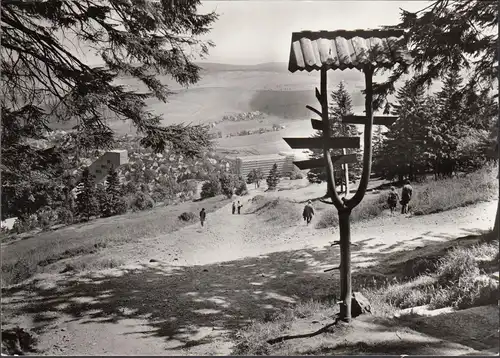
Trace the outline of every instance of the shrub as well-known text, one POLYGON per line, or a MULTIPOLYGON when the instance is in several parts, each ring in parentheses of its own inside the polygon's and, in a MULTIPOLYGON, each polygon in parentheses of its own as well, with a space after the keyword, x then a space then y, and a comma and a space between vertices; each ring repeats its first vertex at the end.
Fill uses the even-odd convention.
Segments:
POLYGON ((47 229, 53 225, 57 222, 57 214, 53 209, 49 207, 44 207, 46 208, 43 208, 37 212, 37 220, 39 227, 43 229, 47 229))
POLYGON ((70 209, 63 207, 62 207, 58 209, 57 213, 58 221, 59 223, 68 224, 72 224, 74 220, 74 216, 72 211, 70 209))
POLYGON ((17 233, 19 234, 21 233, 30 231, 38 227, 38 221, 36 215, 31 215, 29 216, 22 216, 17 218, 14 223, 13 226, 12 230, 17 233))
POLYGON ((213 197, 220 194, 221 192, 221 184, 218 178, 216 177, 211 177, 209 181, 203 183, 200 195, 202 199, 213 197))
POLYGON ((154 202, 152 198, 148 195, 142 192, 138 192, 133 196, 132 201, 130 205, 130 208, 134 211, 139 211, 153 208, 154 206, 154 202))
POLYGON ((181 220, 186 222, 193 221, 197 218, 195 217, 197 217, 195 213, 191 212, 184 212, 178 217, 180 221, 181 220))
POLYGON ((235 190, 235 194, 239 196, 247 195, 248 193, 247 185, 246 185, 245 181, 241 180, 240 180, 235 190))
POLYGON ((290 175, 290 180, 296 180, 303 179, 304 177, 303 173, 296 167, 294 165, 294 168, 291 174, 290 175))

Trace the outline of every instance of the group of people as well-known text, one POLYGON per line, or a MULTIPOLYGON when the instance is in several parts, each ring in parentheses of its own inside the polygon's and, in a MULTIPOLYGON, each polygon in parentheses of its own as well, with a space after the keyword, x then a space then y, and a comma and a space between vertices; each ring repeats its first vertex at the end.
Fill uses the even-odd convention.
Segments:
MULTIPOLYGON (((398 201, 401 205, 401 213, 404 214, 408 213, 409 209, 409 204, 412 197, 413 189, 411 185, 408 179, 402 189, 401 200, 394 186, 391 187, 388 197, 387 202, 392 213, 395 211, 398 201)), ((306 222, 308 226, 312 220, 314 214, 314 210, 312 206, 311 200, 309 200, 305 206, 302 214, 303 218, 306 222)), ((232 214, 241 214, 241 209, 243 205, 239 202, 232 202, 232 214)), ((206 219, 206 212, 204 208, 200 212, 200 218, 201 226, 203 226, 206 219)))
POLYGON ((398 201, 401 205, 401 214, 406 214, 409 210, 409 204, 412 197, 413 189, 408 179, 402 189, 401 197, 400 201, 399 194, 396 192, 395 187, 391 187, 391 190, 388 197, 387 202, 392 213, 395 211, 398 201))
MULTIPOLYGON (((394 214, 398 201, 401 205, 401 213, 405 214, 409 212, 409 204, 412 198, 413 190, 409 180, 407 180, 402 188, 401 199, 396 191, 395 187, 391 187, 387 201, 392 214, 393 212, 394 214)), ((314 214, 314 210, 311 204, 311 200, 309 200, 305 206, 302 215, 308 226, 311 221, 314 214)))
POLYGON ((232 213, 233 215, 236 213, 236 209, 238 214, 241 214, 241 209, 243 205, 238 200, 237 205, 234 201, 232 204, 232 213))
MULTIPOLYGON (((241 209, 243 205, 242 205, 239 200, 237 203, 235 202, 232 203, 232 212, 233 216, 237 211, 237 214, 241 214, 241 209)), ((202 208, 202 209, 199 214, 201 226, 203 227, 206 220, 206 213, 205 208, 202 208)))

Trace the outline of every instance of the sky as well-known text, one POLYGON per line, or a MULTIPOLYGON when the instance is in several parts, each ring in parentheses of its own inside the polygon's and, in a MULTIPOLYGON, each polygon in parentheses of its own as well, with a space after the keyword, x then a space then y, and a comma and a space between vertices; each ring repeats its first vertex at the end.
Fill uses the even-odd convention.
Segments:
POLYGON ((210 55, 207 61, 235 64, 255 64, 269 62, 288 62, 291 36, 292 32, 307 30, 315 31, 344 29, 349 30, 375 28, 385 25, 397 24, 400 19, 401 8, 411 11, 417 11, 428 5, 429 1, 379 1, 375 0, 329 1, 311 1, 291 0, 271 1, 203 1, 199 12, 215 10, 219 15, 219 19, 214 23, 212 31, 206 37, 214 42, 217 47, 210 49, 210 55))
MULTIPOLYGON (((209 56, 202 61, 232 64, 249 65, 270 62, 288 62, 291 36, 292 32, 307 30, 332 30, 344 29, 348 30, 376 28, 385 25, 392 25, 398 23, 400 19, 400 8, 410 11, 417 11, 428 5, 430 1, 403 1, 353 0, 349 1, 321 0, 310 1, 296 0, 269 0, 261 1, 234 0, 230 1, 203 1, 199 11, 203 13, 214 11, 219 14, 219 19, 213 24, 211 32, 203 39, 210 39, 215 43, 216 47, 210 49, 209 56)), ((99 64, 103 61, 89 51, 85 50, 79 54, 86 57, 86 62, 95 65, 99 64)))

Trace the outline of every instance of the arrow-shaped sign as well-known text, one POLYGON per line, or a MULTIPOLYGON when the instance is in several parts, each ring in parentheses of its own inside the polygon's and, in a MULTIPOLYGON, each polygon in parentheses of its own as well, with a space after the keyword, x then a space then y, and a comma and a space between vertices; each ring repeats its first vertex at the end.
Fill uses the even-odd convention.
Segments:
MULTIPOLYGON (((378 125, 382 125, 389 126, 393 124, 398 118, 397 116, 374 116, 373 119, 373 124, 378 125)), ((349 116, 343 116, 342 118, 342 122, 344 123, 355 124, 366 124, 367 120, 367 116, 347 115, 349 116)))
POLYGON ((311 119, 311 122, 313 129, 318 130, 324 130, 323 124, 323 120, 311 119))
MULTIPOLYGON (((301 170, 318 168, 325 166, 325 162, 324 158, 317 158, 319 159, 313 159, 300 161, 296 161, 292 162, 301 170)), ((332 161, 333 165, 349 164, 357 162, 357 158, 356 154, 349 154, 347 155, 335 155, 331 156, 332 161)))
MULTIPOLYGON (((323 148, 324 139, 320 137, 307 138, 302 138, 283 138, 292 149, 319 149, 323 148)), ((333 137, 328 139, 328 148, 336 149, 347 148, 360 148, 360 137, 333 137)))

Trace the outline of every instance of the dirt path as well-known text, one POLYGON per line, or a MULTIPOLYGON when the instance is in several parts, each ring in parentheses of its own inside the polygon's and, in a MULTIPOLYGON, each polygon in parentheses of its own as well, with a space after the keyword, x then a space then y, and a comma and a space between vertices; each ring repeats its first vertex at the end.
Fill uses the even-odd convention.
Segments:
MULTIPOLYGON (((21 285, 4 291, 2 300, 3 318, 8 318, 8 323, 37 328, 40 333, 40 346, 46 354, 61 355, 197 355, 230 354, 230 335, 254 319, 264 319, 267 314, 314 295, 328 294, 332 289, 332 275, 323 273, 324 267, 331 267, 336 250, 325 245, 338 238, 338 233, 333 229, 317 230, 301 222, 294 226, 284 229, 272 227, 255 214, 231 215, 228 205, 216 213, 208 215, 206 226, 202 228, 199 223, 184 228, 176 232, 104 251, 100 255, 107 257, 118 257, 126 263, 122 268, 76 275, 70 273, 41 276, 28 285, 21 285)), ((429 241, 442 241, 491 228, 497 202, 490 202, 423 217, 385 216, 371 221, 354 225, 352 232, 353 242, 363 246, 352 254, 357 266, 375 264, 372 254, 423 246, 429 241)))
MULTIPOLYGON (((171 233, 102 252, 103 257, 115 256, 127 264, 145 263, 152 259, 168 265, 183 266, 204 265, 264 255, 271 253, 311 248, 321 248, 338 239, 339 234, 337 229, 314 229, 314 221, 307 227, 302 220, 289 228, 277 228, 265 223, 261 219, 245 210, 239 215, 231 215, 230 204, 207 217, 207 222, 204 227, 197 223, 171 233)), ((374 253, 381 251, 388 252, 423 246, 426 242, 447 240, 473 233, 477 233, 491 228, 496 210, 496 201, 492 201, 436 214, 416 217, 386 214, 374 220, 352 224, 352 243, 362 242, 364 246, 359 255, 374 253)), ((251 201, 251 197, 242 202, 248 207, 251 201)))

